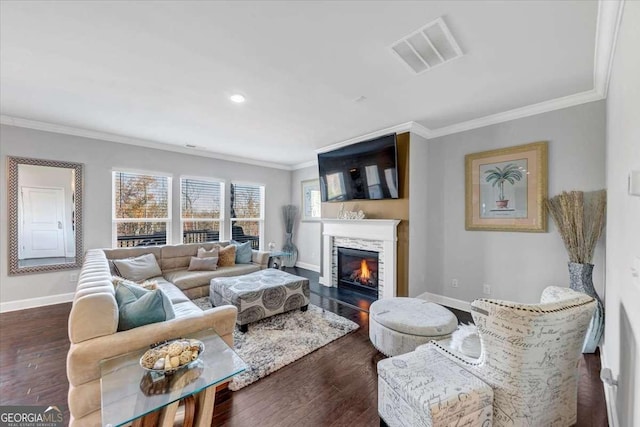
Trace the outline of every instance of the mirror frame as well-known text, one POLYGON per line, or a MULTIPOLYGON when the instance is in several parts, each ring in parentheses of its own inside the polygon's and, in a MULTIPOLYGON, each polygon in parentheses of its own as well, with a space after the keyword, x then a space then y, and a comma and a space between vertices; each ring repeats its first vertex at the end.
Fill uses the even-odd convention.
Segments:
POLYGON ((84 254, 83 245, 83 164, 70 162, 48 160, 7 156, 8 165, 7 169, 8 179, 8 217, 9 275, 14 275, 38 273, 77 269, 81 268, 84 254), (75 225, 75 246, 76 250, 75 261, 72 263, 54 264, 37 266, 19 267, 18 249, 18 169, 19 164, 74 169, 74 175, 75 225))

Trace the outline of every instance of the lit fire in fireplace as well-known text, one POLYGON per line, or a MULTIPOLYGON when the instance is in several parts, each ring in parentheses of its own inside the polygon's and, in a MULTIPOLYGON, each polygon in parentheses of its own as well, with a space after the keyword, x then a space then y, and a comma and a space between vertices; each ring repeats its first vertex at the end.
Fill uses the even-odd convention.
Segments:
POLYGON ((361 262, 360 275, 359 279, 364 282, 366 282, 369 278, 370 280, 370 271, 364 258, 361 262))
POLYGON ((350 280, 356 281, 366 285, 370 284, 372 277, 372 273, 365 259, 362 259, 360 265, 359 269, 354 270, 350 276, 350 280))

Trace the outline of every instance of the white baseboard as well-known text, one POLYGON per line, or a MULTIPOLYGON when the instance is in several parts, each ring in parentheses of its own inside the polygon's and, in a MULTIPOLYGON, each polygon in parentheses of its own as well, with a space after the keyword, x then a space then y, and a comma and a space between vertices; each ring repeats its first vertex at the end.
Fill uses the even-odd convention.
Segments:
POLYGON ((49 296, 27 299, 4 302, 0 303, 0 313, 8 312, 56 304, 69 302, 73 301, 74 292, 49 296))
POLYGON ((443 305, 463 311, 470 312, 470 302, 436 294, 425 292, 425 293, 418 295, 417 298, 427 300, 427 301, 443 305))
POLYGON ((298 261, 299 262, 296 262, 295 266, 298 267, 320 273, 320 266, 318 265, 311 264, 298 261))
MULTIPOLYGON (((617 427, 620 425, 618 421, 617 412, 616 397, 614 391, 614 387, 603 382, 603 386, 605 394, 605 399, 607 411, 608 421, 610 427, 617 427)), ((601 370, 605 368, 610 368, 606 358, 602 346, 600 346, 601 366, 601 370)))

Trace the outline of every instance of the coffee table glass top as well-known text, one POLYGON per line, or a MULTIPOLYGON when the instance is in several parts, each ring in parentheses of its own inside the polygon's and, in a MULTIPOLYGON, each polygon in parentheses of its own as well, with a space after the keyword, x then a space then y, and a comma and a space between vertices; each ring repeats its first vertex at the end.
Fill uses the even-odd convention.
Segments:
POLYGON ((290 252, 278 251, 273 251, 269 252, 269 254, 272 258, 273 257, 290 256, 291 254, 290 252))
POLYGON ((101 381, 102 425, 107 426, 120 426, 190 395, 197 393, 210 386, 224 381, 245 370, 247 365, 217 334, 214 330, 210 329, 198 333, 178 338, 194 338, 203 342, 205 349, 198 360, 170 375, 165 375, 146 371, 139 365, 139 359, 147 349, 144 349, 101 361, 101 381))

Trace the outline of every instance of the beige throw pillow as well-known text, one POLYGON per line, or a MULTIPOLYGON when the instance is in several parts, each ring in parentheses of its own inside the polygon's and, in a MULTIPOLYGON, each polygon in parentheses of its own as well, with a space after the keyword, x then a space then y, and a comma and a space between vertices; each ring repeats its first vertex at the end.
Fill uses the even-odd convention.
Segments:
POLYGON ((235 264, 236 247, 233 245, 229 245, 225 247, 216 246, 219 248, 219 252, 218 265, 219 267, 230 266, 234 266, 235 264))
POLYGON ((146 254, 135 258, 117 259, 113 260, 117 275, 121 276, 129 280, 136 282, 140 282, 150 278, 161 276, 162 272, 154 255, 152 254, 146 254))
POLYGON ((206 250, 205 248, 201 247, 198 249, 197 253, 197 257, 200 258, 218 257, 219 255, 219 245, 215 245, 211 250, 206 250))
POLYGON ((213 271, 217 269, 218 257, 191 257, 190 264, 188 268, 189 271, 213 271))

